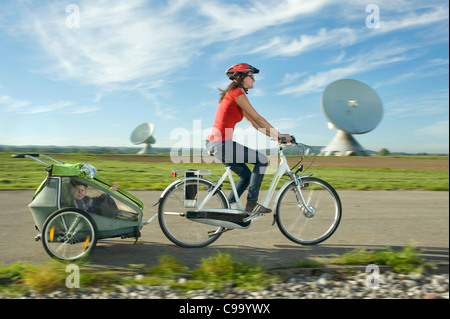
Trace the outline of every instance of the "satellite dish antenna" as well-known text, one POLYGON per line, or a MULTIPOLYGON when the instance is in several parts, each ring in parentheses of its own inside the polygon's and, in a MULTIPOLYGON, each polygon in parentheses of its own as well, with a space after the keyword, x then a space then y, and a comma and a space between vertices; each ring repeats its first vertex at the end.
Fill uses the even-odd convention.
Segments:
POLYGON ((138 154, 147 154, 149 153, 151 148, 151 144, 154 144, 156 141, 152 135, 153 135, 154 129, 154 125, 151 123, 143 123, 136 127, 133 131, 130 138, 131 142, 136 145, 145 144, 143 149, 138 152, 138 154))
POLYGON ((335 128, 339 131, 333 139, 326 147, 322 149, 320 155, 349 156, 353 155, 358 156, 367 156, 369 155, 361 145, 355 139, 351 134, 362 134, 370 132, 378 125, 382 118, 383 110, 381 100, 375 91, 365 84, 359 81, 348 79, 343 79, 331 83, 325 90, 321 99, 321 104, 322 110, 329 123, 329 128, 335 128))

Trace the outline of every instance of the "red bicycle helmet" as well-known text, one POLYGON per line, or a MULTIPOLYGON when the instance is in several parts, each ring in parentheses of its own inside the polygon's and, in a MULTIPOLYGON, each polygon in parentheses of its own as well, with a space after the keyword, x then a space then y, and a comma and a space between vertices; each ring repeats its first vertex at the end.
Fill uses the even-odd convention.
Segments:
POLYGON ((259 70, 252 66, 246 63, 241 63, 234 65, 227 69, 226 73, 230 80, 234 80, 236 75, 239 74, 243 74, 245 75, 251 72, 255 74, 259 73, 259 70))

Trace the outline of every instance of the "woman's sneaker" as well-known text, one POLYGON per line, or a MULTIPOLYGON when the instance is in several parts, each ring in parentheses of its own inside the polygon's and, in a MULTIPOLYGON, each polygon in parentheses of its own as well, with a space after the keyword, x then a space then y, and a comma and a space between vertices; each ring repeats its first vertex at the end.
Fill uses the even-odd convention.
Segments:
POLYGON ((254 214, 259 213, 266 214, 271 212, 271 209, 269 209, 257 203, 257 201, 247 201, 246 208, 246 212, 254 214))

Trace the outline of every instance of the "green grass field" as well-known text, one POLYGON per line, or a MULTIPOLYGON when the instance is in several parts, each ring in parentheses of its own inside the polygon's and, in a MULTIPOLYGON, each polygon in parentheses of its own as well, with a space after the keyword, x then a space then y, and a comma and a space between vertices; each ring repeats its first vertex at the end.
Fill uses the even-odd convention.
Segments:
MULTIPOLYGON (((386 168, 372 169, 328 167, 317 167, 313 165, 306 173, 325 180, 337 189, 372 190, 422 190, 449 191, 449 171, 432 171, 401 169, 390 169, 386 168)), ((210 170, 216 175, 222 175, 225 167, 221 164, 180 164, 137 161, 105 160, 101 156, 82 154, 64 154, 63 158, 58 153, 55 157, 69 163, 86 162, 98 168, 98 175, 118 184, 125 189, 130 190, 148 189, 157 190, 162 190, 175 180, 171 173, 173 169, 205 169, 210 170)), ((11 158, 11 153, 0 153, 0 190, 25 189, 36 189, 47 173, 44 165, 30 159, 17 159, 11 158)), ((264 179, 262 188, 268 188, 273 175, 269 170, 264 179)), ((282 180, 279 185, 283 184, 282 180)))

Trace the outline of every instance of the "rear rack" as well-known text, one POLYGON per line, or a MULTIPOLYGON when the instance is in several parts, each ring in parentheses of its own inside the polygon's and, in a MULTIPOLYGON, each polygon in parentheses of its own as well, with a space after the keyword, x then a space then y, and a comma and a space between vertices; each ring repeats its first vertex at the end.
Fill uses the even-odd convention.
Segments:
POLYGON ((176 177, 181 173, 184 173, 185 177, 196 176, 205 176, 212 175, 211 172, 211 170, 172 170, 172 174, 175 178, 176 177), (187 173, 189 174, 186 174, 187 173))

